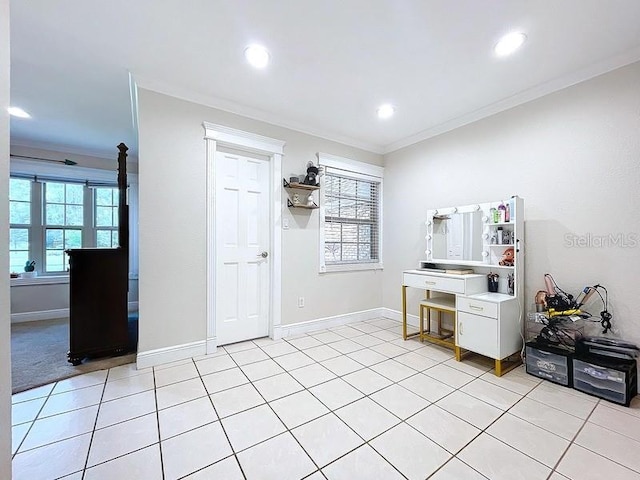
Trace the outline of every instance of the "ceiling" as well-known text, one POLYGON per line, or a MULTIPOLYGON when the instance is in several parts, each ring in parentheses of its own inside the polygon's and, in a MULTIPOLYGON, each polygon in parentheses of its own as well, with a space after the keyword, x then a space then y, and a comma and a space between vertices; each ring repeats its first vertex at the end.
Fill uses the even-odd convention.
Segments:
POLYGON ((640 59, 640 2, 636 0, 484 0, 210 0, 111 0, 106 3, 82 0, 12 0, 11 5, 11 102, 32 113, 33 119, 11 119, 12 143, 111 156, 120 141, 130 144, 136 154, 136 136, 131 113, 129 72, 140 86, 381 153, 391 151, 640 59), (524 31, 529 38, 521 50, 506 58, 496 58, 492 49, 501 36, 512 31, 524 31), (264 71, 251 68, 243 57, 244 47, 257 41, 270 49, 272 62, 264 71), (375 116, 377 106, 390 101, 397 109, 395 117, 382 121, 375 116))

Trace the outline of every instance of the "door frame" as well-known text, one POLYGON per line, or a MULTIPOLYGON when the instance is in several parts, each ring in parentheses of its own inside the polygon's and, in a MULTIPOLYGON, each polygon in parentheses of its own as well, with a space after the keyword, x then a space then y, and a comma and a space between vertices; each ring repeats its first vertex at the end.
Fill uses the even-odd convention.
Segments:
POLYGON ((269 337, 276 339, 281 337, 281 265, 282 165, 283 148, 286 142, 252 133, 203 121, 205 131, 207 183, 206 226, 207 270, 206 293, 206 313, 207 325, 206 354, 215 353, 217 346, 215 308, 215 290, 217 278, 215 264, 216 253, 215 242, 215 208, 216 202, 215 179, 216 155, 219 147, 229 147, 242 152, 255 153, 268 157, 270 176, 269 180, 271 201, 269 209, 270 221, 270 249, 269 276, 270 284, 269 301, 269 337))

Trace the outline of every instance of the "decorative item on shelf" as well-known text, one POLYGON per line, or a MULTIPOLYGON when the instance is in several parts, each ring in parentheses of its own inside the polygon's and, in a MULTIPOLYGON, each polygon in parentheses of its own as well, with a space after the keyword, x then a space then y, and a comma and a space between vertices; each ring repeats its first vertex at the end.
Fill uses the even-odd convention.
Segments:
POLYGON ((11 272, 10 274, 10 278, 13 279, 19 278, 19 274, 16 272, 11 272))
POLYGON ((294 193, 292 197, 292 202, 294 206, 298 206, 301 205, 300 196, 298 193, 294 193))
POLYGON ((491 292, 496 292, 498 291, 499 279, 499 275, 496 273, 491 272, 487 275, 488 287, 488 291, 491 292))
POLYGON ((299 177, 295 176, 291 176, 289 180, 289 183, 292 184, 296 184, 300 183, 300 181, 299 177))
POLYGON ((507 285, 508 283, 507 291, 509 295, 514 295, 515 289, 515 278, 513 273, 509 273, 507 277, 507 285))
POLYGON ((306 185, 318 186, 318 181, 319 169, 310 161, 307 165, 307 174, 303 182, 306 185))
POLYGON ((21 276, 24 278, 32 278, 37 276, 37 271, 36 273, 35 268, 36 262, 32 260, 27 260, 25 264, 24 271, 24 272, 21 276))
POLYGON ((313 195, 314 194, 309 194, 307 198, 307 205, 308 207, 312 207, 315 206, 313 195))
POLYGON ((510 247, 505 250, 502 255, 502 259, 499 261, 499 265, 502 266, 514 266, 515 254, 514 248, 510 247))
POLYGON ((513 240, 513 232, 510 230, 504 230, 503 233, 503 244, 508 245, 510 245, 514 243, 513 240))

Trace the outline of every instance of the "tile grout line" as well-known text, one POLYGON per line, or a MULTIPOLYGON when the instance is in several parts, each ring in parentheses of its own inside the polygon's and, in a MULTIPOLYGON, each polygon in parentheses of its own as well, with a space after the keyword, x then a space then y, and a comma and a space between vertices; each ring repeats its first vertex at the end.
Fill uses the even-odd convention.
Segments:
MULTIPOLYGON (((210 396, 213 394, 209 394, 206 386, 198 368, 197 364, 198 363, 194 361, 195 366, 199 376, 198 377, 203 387, 207 393, 207 396, 217 418, 221 428, 224 434, 228 444, 231 450, 232 454, 211 464, 204 467, 199 470, 202 470, 218 463, 231 456, 233 456, 237 464, 244 479, 247 480, 247 478, 241 465, 236 452, 231 442, 225 427, 214 403, 210 396)), ((246 375, 241 371, 245 377, 246 379, 246 375)), ((193 474, 192 472, 187 475, 193 474)), ((200 426, 195 428, 201 428, 200 426)), ((233 358, 231 359, 235 362, 233 358)))
POLYGON ((84 464, 84 466, 81 470, 81 478, 84 479, 88 466, 88 462, 91 451, 92 446, 98 420, 100 413, 100 409, 104 395, 106 390, 107 382, 110 371, 108 370, 106 376, 104 380, 102 391, 99 401, 93 428, 92 430, 86 457, 84 464))
MULTIPOLYGON (((55 382, 54 385, 47 396, 46 394, 45 400, 39 409, 35 416, 31 422, 22 422, 25 423, 30 423, 26 433, 25 434, 11 457, 11 461, 20 453, 20 449, 34 425, 40 414, 44 408, 45 405, 48 401, 55 387, 59 382, 55 382)), ((10 431, 14 430, 13 429, 14 425, 11 425, 10 431)), ((39 397, 36 399, 43 398, 44 397, 39 397)), ((19 402, 20 404, 25 402, 19 402)), ((35 398, 31 400, 36 400, 35 398)), ((18 424, 17 426, 23 424, 18 424)))

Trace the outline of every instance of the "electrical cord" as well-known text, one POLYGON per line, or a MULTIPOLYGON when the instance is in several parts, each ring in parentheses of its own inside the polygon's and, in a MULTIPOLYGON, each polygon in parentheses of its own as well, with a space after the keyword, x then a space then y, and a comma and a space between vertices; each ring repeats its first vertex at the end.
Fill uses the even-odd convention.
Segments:
POLYGON ((600 322, 603 328, 603 334, 606 334, 612 327, 611 321, 613 316, 608 310, 608 291, 603 285, 598 284, 593 287, 603 303, 604 309, 600 314, 601 320, 600 322), (600 291, 600 289, 604 290, 605 294, 604 299, 600 291))

